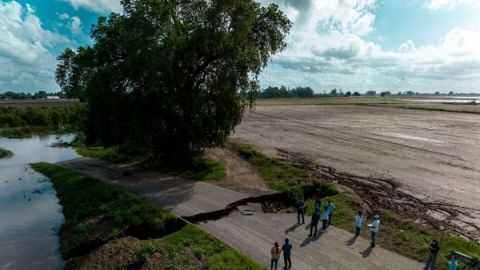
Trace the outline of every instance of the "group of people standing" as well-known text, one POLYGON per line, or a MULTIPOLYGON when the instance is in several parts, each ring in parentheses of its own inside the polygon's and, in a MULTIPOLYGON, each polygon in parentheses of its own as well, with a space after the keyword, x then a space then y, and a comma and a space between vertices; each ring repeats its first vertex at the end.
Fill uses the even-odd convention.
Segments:
MULTIPOLYGON (((320 199, 316 198, 314 206, 314 212, 312 215, 309 237, 316 236, 318 229, 318 224, 321 219, 322 222, 321 232, 325 232, 329 225, 330 225, 333 214, 336 207, 331 201, 328 201, 326 205, 322 208, 322 203, 320 199)), ((297 211, 297 218, 298 224, 305 224, 304 217, 306 208, 304 200, 299 200, 296 205, 297 211)))
MULTIPOLYGON (((316 198, 314 205, 314 211, 311 218, 310 232, 308 236, 311 237, 317 235, 319 221, 322 220, 321 232, 325 232, 331 223, 334 211, 337 207, 329 200, 324 207, 320 198, 316 198)), ((293 247, 288 238, 286 238, 281 248, 277 242, 275 242, 271 250, 271 270, 277 269, 279 260, 283 252, 284 265, 284 269, 290 269, 292 265, 291 256, 292 249, 293 247)), ((429 247, 430 253, 427 263, 424 269, 427 270, 434 270, 437 256, 440 248, 437 241, 433 240, 429 247)), ((379 231, 380 222, 380 218, 378 214, 374 214, 372 221, 368 226, 370 231, 371 243, 370 247, 374 248, 376 244, 377 235, 379 231)), ((296 201, 295 206, 297 214, 297 225, 305 224, 306 203, 301 199, 296 201)), ((363 211, 358 211, 354 217, 355 233, 355 237, 359 236, 361 231, 364 215, 363 211)), ((449 270, 457 270, 457 262, 455 256, 453 256, 449 262, 449 270)))
MULTIPOLYGON (((314 211, 312 215, 310 229, 309 237, 316 236, 318 231, 318 225, 321 219, 322 223, 321 232, 325 232, 331 223, 334 212, 336 208, 332 201, 328 200, 324 206, 321 200, 317 197, 314 204, 314 211)), ((292 245, 289 241, 289 239, 285 239, 285 241, 281 248, 277 242, 275 242, 271 250, 271 270, 277 269, 279 260, 283 251, 284 269, 290 269, 292 265, 291 258, 292 245)), ((301 199, 296 201, 295 206, 297 213, 297 225, 305 224, 306 203, 301 199)), ((376 241, 376 236, 378 232, 380 222, 378 214, 374 216, 372 224, 369 224, 371 235, 371 247, 375 247, 376 241)), ((359 211, 356 215, 354 220, 356 232, 355 236, 359 237, 363 220, 363 212, 359 211)))

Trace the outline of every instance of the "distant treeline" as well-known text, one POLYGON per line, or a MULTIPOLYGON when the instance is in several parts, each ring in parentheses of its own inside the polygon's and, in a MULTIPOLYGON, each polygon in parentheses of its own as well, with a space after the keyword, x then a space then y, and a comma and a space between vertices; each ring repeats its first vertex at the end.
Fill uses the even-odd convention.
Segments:
POLYGON ((269 86, 260 93, 259 98, 279 98, 300 97, 313 97, 314 95, 314 91, 309 87, 301 87, 291 88, 291 89, 284 86, 278 87, 273 87, 269 86))
POLYGON ((27 93, 19 92, 7 91, 9 92, 0 93, 0 99, 14 100, 33 99, 45 99, 49 96, 57 96, 63 99, 64 95, 62 92, 54 93, 48 93, 45 91, 38 91, 32 94, 33 93, 27 93))
POLYGON ((386 91, 378 92, 374 90, 369 90, 364 92, 356 91, 344 91, 341 89, 334 88, 328 92, 323 90, 323 93, 314 93, 311 87, 304 87, 288 88, 284 86, 276 87, 269 86, 260 93, 259 98, 267 99, 272 98, 291 98, 298 97, 302 98, 309 97, 339 97, 362 96, 379 96, 383 97, 392 96, 430 96, 434 95, 455 96, 468 96, 472 95, 475 96, 479 93, 456 93, 453 91, 446 92, 444 93, 437 91, 434 93, 423 93, 412 91, 400 91, 396 92, 386 91))
POLYGON ((17 107, 0 107, 0 127, 8 127, 12 128, 21 127, 32 127, 55 128, 60 128, 67 127, 75 129, 81 127, 85 121, 86 113, 85 105, 81 104, 77 104, 72 106, 48 107, 29 107, 25 108, 17 107))

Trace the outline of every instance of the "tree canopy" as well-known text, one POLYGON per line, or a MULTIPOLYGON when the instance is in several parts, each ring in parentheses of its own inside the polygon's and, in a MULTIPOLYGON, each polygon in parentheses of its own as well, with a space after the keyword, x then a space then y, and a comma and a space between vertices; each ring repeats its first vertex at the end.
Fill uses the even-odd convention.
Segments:
POLYGON ((253 103, 259 93, 258 76, 272 55, 286 48, 285 39, 292 24, 275 3, 264 7, 252 0, 209 1, 204 0, 122 0, 123 13, 100 18, 92 30, 93 45, 79 48, 75 51, 68 47, 58 58, 56 79, 68 97, 75 97, 88 102, 88 119, 85 131, 88 143, 125 146, 158 158, 165 157, 176 162, 185 161, 199 153, 205 148, 223 144, 230 132, 240 123, 244 110, 253 103))

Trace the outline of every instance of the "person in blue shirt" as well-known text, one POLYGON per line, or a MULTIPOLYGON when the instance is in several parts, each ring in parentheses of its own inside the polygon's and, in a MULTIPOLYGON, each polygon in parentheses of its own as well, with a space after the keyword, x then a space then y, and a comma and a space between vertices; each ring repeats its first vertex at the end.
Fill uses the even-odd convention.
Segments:
POLYGON ((379 230, 380 220, 379 216, 377 213, 373 218, 372 223, 369 225, 371 234, 371 246, 373 249, 376 245, 376 238, 379 230))
POLYGON ((289 242, 289 239, 287 238, 284 243, 282 247, 283 254, 284 260, 284 269, 290 269, 292 265, 291 258, 291 254, 292 246, 289 242))
POLYGON ((453 254, 449 262, 448 263, 448 270, 457 270, 458 263, 457 262, 455 254, 454 256, 453 254))
POLYGON ((314 229, 313 237, 314 236, 317 234, 319 219, 320 221, 320 209, 316 208, 312 216, 311 224, 310 229, 310 231, 309 238, 310 236, 311 238, 313 229, 314 229))
POLYGON ((355 237, 358 237, 360 234, 363 218, 363 214, 362 211, 358 211, 356 215, 355 216, 355 237))
POLYGON ((305 208, 305 203, 304 201, 300 199, 301 200, 297 200, 296 204, 297 214, 297 218, 298 224, 305 224, 304 218, 305 208), (300 217, 301 219, 302 222, 300 222, 300 217))
POLYGON ((327 228, 331 223, 331 222, 334 210, 336 208, 334 204, 329 200, 327 204, 328 214, 328 219, 327 228))
POLYGON ((321 215, 322 219, 322 232, 325 232, 327 228, 329 216, 329 214, 327 206, 326 207, 325 205, 324 210, 322 213, 322 217, 321 215))

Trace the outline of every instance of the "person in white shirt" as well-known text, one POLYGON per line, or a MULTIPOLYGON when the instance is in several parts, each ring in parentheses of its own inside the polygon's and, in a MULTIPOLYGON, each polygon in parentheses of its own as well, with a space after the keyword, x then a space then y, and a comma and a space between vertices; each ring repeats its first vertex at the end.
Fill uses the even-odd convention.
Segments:
POLYGON ((363 219, 362 211, 358 211, 356 215, 355 216, 355 228, 356 234, 355 232, 355 237, 358 237, 360 233, 363 219))
POLYGON ((376 245, 376 239, 379 229, 380 221, 379 216, 377 213, 375 216, 374 214, 373 220, 369 227, 370 227, 371 237, 371 246, 373 249, 376 245))

